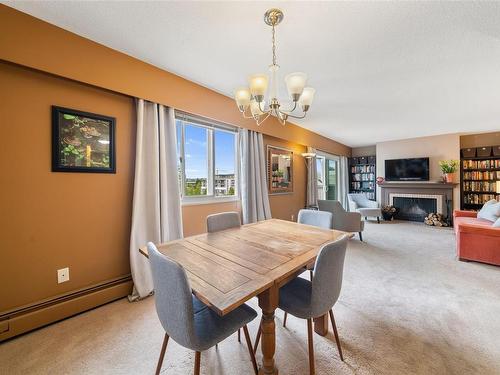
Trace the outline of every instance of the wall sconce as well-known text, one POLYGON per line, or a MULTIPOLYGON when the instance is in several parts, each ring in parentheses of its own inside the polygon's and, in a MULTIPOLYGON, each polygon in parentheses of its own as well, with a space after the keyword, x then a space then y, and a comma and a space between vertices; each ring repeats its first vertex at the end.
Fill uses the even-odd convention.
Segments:
POLYGON ((310 152, 306 152, 301 154, 305 159, 310 159, 316 157, 316 153, 310 152))

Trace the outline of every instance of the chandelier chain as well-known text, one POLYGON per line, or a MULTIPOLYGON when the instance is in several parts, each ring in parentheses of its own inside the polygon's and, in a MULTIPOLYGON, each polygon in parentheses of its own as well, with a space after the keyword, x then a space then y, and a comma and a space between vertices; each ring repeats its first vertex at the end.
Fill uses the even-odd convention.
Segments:
POLYGON ((273 65, 276 66, 276 51, 275 34, 275 27, 273 23, 272 28, 272 52, 273 58, 272 57, 273 62, 273 65))

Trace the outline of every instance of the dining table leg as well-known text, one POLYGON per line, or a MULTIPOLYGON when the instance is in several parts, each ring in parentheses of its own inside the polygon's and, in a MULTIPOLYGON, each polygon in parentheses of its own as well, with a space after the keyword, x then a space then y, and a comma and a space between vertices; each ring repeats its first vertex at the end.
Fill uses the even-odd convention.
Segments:
POLYGON ((314 331, 318 334, 322 336, 326 336, 328 333, 328 313, 324 315, 316 318, 314 318, 314 331))
POLYGON ((261 293, 258 297, 259 301, 259 305, 262 310, 261 331, 261 346, 263 358, 261 367, 259 370, 259 375, 278 375, 278 370, 275 364, 274 357, 276 344, 275 321, 275 311, 278 306, 279 298, 279 289, 277 285, 273 285, 272 287, 261 293))

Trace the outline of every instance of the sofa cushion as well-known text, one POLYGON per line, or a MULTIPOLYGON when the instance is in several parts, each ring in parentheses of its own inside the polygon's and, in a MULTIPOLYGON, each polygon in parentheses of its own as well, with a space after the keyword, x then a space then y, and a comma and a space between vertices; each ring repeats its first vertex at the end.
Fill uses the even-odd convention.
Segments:
POLYGON ((495 222, 500 216, 500 202, 499 202, 495 200, 491 200, 487 202, 486 202, 478 213, 477 218, 489 220, 491 222, 495 222))
POLYGON ((500 229, 493 226, 491 221, 484 219, 480 219, 468 217, 457 217, 454 222, 455 230, 457 236, 459 232, 466 233, 473 233, 493 236, 500 237, 500 229))

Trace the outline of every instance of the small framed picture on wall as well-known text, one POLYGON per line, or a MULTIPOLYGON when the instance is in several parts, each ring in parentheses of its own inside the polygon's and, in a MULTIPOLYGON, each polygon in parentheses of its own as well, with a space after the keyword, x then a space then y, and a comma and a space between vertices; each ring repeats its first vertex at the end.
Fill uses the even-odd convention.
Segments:
POLYGON ((52 171, 61 172, 116 173, 115 151, 115 118, 56 106, 52 106, 52 171))

